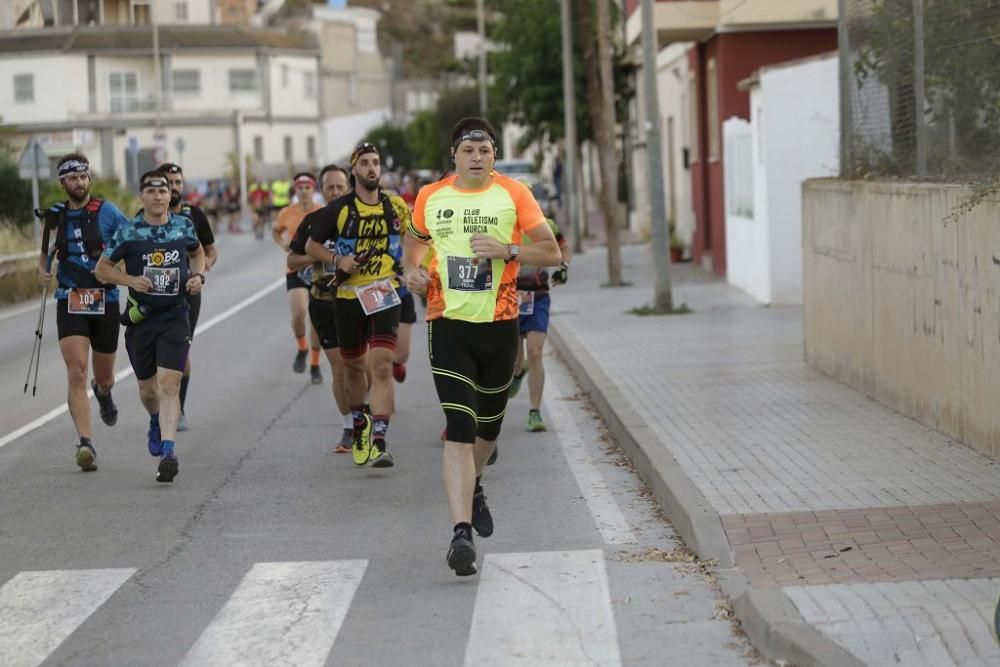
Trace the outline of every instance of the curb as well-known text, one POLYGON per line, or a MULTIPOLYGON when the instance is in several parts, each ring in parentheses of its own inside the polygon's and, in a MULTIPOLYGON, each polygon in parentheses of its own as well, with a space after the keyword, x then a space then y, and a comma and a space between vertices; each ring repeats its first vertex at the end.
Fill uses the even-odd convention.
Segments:
POLYGON ((865 664, 805 621, 793 603, 780 588, 754 589, 735 565, 730 545, 719 515, 642 418, 633 411, 620 390, 607 376, 593 357, 572 333, 554 321, 550 323, 549 338, 583 390, 588 394, 619 444, 634 463, 637 471, 689 547, 703 560, 716 560, 716 574, 723 592, 733 601, 734 611, 753 645, 769 659, 786 661, 801 667, 861 667, 865 664))

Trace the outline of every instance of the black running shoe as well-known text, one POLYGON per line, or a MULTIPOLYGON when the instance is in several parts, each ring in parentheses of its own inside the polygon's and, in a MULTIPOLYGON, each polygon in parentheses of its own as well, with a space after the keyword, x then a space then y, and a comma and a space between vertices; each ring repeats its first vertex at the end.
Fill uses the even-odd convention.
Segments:
POLYGON ((498 456, 498 445, 494 444, 494 449, 489 458, 486 464, 488 466, 494 465, 497 460, 498 456))
POLYGON ((389 468, 394 466, 394 461, 392 456, 386 450, 386 446, 384 442, 380 441, 373 444, 369 461, 372 468, 389 468))
POLYGON ((307 351, 298 351, 293 362, 293 371, 296 373, 304 373, 306 369, 307 361, 307 351))
POLYGON ((457 576, 469 576, 477 573, 476 554, 471 534, 461 530, 456 530, 447 554, 447 563, 457 576))
POLYGON ((471 524, 479 537, 490 537, 494 531, 494 526, 491 513, 486 501, 487 499, 481 487, 473 496, 471 524))
POLYGON ((159 463, 156 476, 156 481, 163 483, 171 483, 178 474, 179 470, 178 458, 172 453, 162 455, 159 463))
POLYGON ((101 394, 98 389, 96 380, 91 380, 91 388, 98 401, 100 416, 103 422, 109 427, 113 426, 117 423, 118 415, 118 410, 112 398, 110 390, 107 394, 101 394))
POLYGON ((99 468, 96 463, 96 453, 92 445, 88 444, 81 444, 77 446, 75 461, 82 471, 86 472, 95 471, 99 468))
POLYGON ((323 376, 320 369, 320 365, 310 366, 310 372, 311 380, 312 384, 318 385, 323 383, 323 376))

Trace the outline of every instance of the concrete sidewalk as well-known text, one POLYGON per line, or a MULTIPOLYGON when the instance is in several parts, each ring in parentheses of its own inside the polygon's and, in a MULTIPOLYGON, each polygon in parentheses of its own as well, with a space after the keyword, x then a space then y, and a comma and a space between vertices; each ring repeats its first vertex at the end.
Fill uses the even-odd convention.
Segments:
POLYGON ((719 577, 754 644, 769 657, 806 665, 1000 665, 1000 648, 992 635, 992 619, 1000 583, 1000 466, 987 458, 825 376, 804 363, 800 307, 766 307, 692 265, 673 266, 675 303, 687 302, 695 315, 643 318, 627 312, 652 300, 653 269, 648 245, 623 247, 624 277, 635 286, 615 289, 599 287, 606 279, 604 249, 592 248, 572 262, 569 284, 553 291, 552 339, 689 545, 703 558, 717 560, 719 577))

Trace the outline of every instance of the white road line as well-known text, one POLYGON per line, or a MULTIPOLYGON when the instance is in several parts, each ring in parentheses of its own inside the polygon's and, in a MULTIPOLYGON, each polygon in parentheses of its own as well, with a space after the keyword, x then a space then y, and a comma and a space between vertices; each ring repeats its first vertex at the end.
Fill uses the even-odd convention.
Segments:
POLYGON ((545 401, 548 418, 552 423, 570 469, 606 544, 637 544, 637 537, 615 500, 608 486, 595 465, 582 436, 564 401, 558 399, 568 396, 555 373, 549 373, 546 378, 551 394, 545 401))
POLYGON ((608 667, 621 665, 616 629, 603 553, 599 550, 580 551, 492 554, 486 556, 477 594, 464 662, 466 666, 516 665, 537 666, 590 665, 608 667))
POLYGON ((21 572, 0 589, 0 663, 6 667, 32 667, 39 664, 67 638, 123 584, 135 573, 136 569, 99 569, 95 570, 68 570, 21 572))
MULTIPOLYGON (((40 305, 39 301, 37 301, 19 307, 7 309, 0 313, 0 322, 23 314, 29 312, 33 312, 38 313, 40 305)), ((56 301, 52 297, 50 292, 46 300, 46 308, 49 308, 55 305, 56 301)))
POLYGON ((341 560, 320 562, 257 563, 245 576, 239 586, 182 661, 181 667, 200 665, 238 665, 243 666, 284 664, 304 667, 324 665, 367 566, 368 560, 341 560))
MULTIPOLYGON (((259 291, 198 326, 195 337, 201 334, 260 300, 273 291, 285 284, 285 277, 267 285, 259 291)), ((68 405, 64 403, 23 426, 7 434, 0 438, 0 448, 33 431, 68 411, 68 405)), ((134 370, 130 367, 117 372, 115 376, 116 383, 132 375, 134 370)), ((93 392, 88 390, 88 397, 93 398, 93 392)))

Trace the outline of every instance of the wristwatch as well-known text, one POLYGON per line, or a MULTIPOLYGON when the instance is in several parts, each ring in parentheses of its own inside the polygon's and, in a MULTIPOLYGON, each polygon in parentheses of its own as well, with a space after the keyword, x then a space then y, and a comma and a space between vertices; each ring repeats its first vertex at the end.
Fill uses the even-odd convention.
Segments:
POLYGON ((204 274, 202 273, 196 273, 192 274, 192 277, 199 277, 201 280, 201 284, 204 285, 206 279, 204 274))
POLYGON ((505 260, 505 262, 510 262, 515 260, 518 258, 520 250, 520 246, 516 244, 508 244, 507 248, 508 250, 508 259, 505 260))

